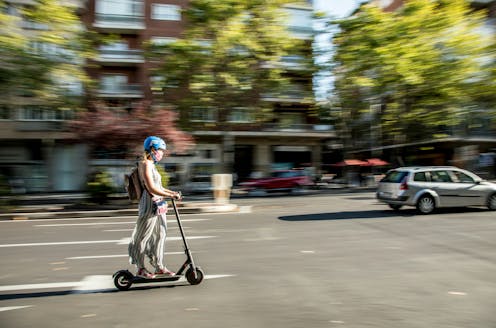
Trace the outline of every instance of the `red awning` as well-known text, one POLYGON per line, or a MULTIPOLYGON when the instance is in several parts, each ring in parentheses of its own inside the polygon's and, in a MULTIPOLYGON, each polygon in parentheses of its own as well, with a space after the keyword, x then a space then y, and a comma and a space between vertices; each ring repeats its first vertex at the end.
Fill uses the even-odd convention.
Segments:
POLYGON ((363 161, 354 159, 349 159, 342 161, 331 165, 341 167, 348 166, 364 166, 369 165, 368 162, 363 161))
POLYGON ((387 162, 378 158, 370 158, 372 159, 367 159, 367 165, 372 166, 386 166, 391 164, 387 162))

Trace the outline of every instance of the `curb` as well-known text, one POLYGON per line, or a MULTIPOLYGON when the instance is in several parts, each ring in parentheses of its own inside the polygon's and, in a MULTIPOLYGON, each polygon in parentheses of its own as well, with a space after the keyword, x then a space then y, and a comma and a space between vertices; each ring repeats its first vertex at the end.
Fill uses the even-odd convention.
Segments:
MULTIPOLYGON (((125 209, 99 210, 69 211, 49 212, 12 212, 3 214, 0 214, 0 221, 13 220, 46 219, 69 218, 107 217, 132 216, 138 216, 138 208, 127 208, 125 209)), ((249 210, 246 205, 241 208, 235 204, 196 203, 185 203, 178 207, 179 214, 221 213, 230 212, 237 212, 249 210)), ((171 205, 166 213, 170 215, 173 214, 173 207, 171 205)))

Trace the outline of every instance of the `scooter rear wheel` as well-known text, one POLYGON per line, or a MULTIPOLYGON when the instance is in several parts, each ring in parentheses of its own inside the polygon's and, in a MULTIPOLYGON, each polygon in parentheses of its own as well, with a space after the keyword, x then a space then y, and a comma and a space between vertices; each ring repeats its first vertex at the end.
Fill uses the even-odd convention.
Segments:
POLYGON ((133 276, 131 273, 124 271, 119 271, 114 277, 114 284, 119 290, 123 291, 127 290, 131 287, 132 283, 133 276))
POLYGON ((187 270, 185 275, 188 282, 192 285, 196 285, 201 283, 204 277, 204 274, 202 270, 198 267, 196 267, 196 278, 195 275, 195 271, 194 271, 190 268, 187 270))

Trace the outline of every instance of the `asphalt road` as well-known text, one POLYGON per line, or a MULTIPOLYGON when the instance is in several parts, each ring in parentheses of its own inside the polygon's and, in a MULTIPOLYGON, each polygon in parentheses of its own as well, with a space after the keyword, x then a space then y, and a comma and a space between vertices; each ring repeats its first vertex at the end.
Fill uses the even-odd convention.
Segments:
MULTIPOLYGON (((134 285, 130 291, 120 292, 113 287, 111 276, 116 270, 130 268, 127 261, 127 243, 135 218, 129 217, 12 221, 0 221, 0 327, 9 327, 237 327, 241 328, 266 327, 367 327, 496 328, 496 214, 485 209, 455 209, 428 216, 416 216, 414 210, 406 209, 397 213, 376 202, 372 193, 236 199, 237 205, 253 205, 250 213, 183 215, 182 219, 195 259, 208 276, 200 285, 192 286, 184 281, 154 285, 134 285)), ((173 216, 169 220, 169 237, 166 247, 166 260, 170 269, 177 269, 185 259, 173 216)))

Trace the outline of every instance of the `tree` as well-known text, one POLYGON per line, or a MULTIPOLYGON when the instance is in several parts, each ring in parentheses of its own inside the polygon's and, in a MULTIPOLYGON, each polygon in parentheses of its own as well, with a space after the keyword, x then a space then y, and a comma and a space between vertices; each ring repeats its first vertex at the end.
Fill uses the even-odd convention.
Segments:
POLYGON ((83 140, 91 146, 94 152, 101 151, 108 156, 114 154, 118 158, 126 157, 132 158, 143 151, 143 141, 147 136, 154 135, 161 137, 166 141, 169 152, 183 153, 193 145, 193 138, 188 134, 178 129, 175 124, 177 116, 173 111, 161 108, 153 108, 146 103, 142 103, 130 112, 118 112, 99 104, 95 104, 95 109, 80 112, 79 115, 70 125, 71 130, 76 134, 79 140, 83 140))
MULTIPOLYGON (((362 5, 355 16, 331 22, 339 27, 339 32, 334 37, 335 52, 332 61, 336 79, 335 90, 348 125, 353 140, 369 139, 372 125, 379 124, 384 143, 410 142, 422 139, 441 137, 451 134, 453 128, 466 118, 474 104, 480 105, 482 101, 495 103, 494 93, 495 81, 490 69, 494 69, 494 38, 480 32, 484 19, 484 12, 473 12, 465 0, 408 0, 400 10, 388 14, 372 4, 362 5)), ((356 143, 349 146, 354 147, 365 145, 356 143)))
POLYGON ((69 86, 75 86, 82 89, 79 85, 90 82, 83 70, 84 59, 91 56, 89 43, 92 39, 91 34, 83 29, 77 16, 75 8, 55 0, 37 0, 26 6, 11 7, 15 15, 6 15, 7 1, 0 1, 0 26, 2 27, 0 35, 0 54, 2 61, 0 68, 0 90, 2 94, 2 101, 8 104, 16 103, 19 97, 29 96, 40 104, 48 105, 58 108, 65 108, 79 105, 81 98, 75 97, 69 86), (29 26, 29 32, 23 31, 23 27, 29 26))
POLYGON ((163 99, 180 110, 182 119, 189 122, 193 117, 195 109, 212 113, 217 129, 224 130, 228 129, 228 121, 232 108, 243 108, 256 123, 271 120, 272 111, 261 99, 262 94, 274 94, 290 87, 290 81, 284 76, 284 68, 279 64, 285 55, 299 55, 302 44, 290 36, 285 23, 286 18, 282 9, 283 5, 296 2, 291 0, 191 0, 186 11, 188 26, 182 39, 163 46, 151 45, 148 53, 151 59, 161 62, 154 73, 159 83, 158 89, 163 90, 163 99))

